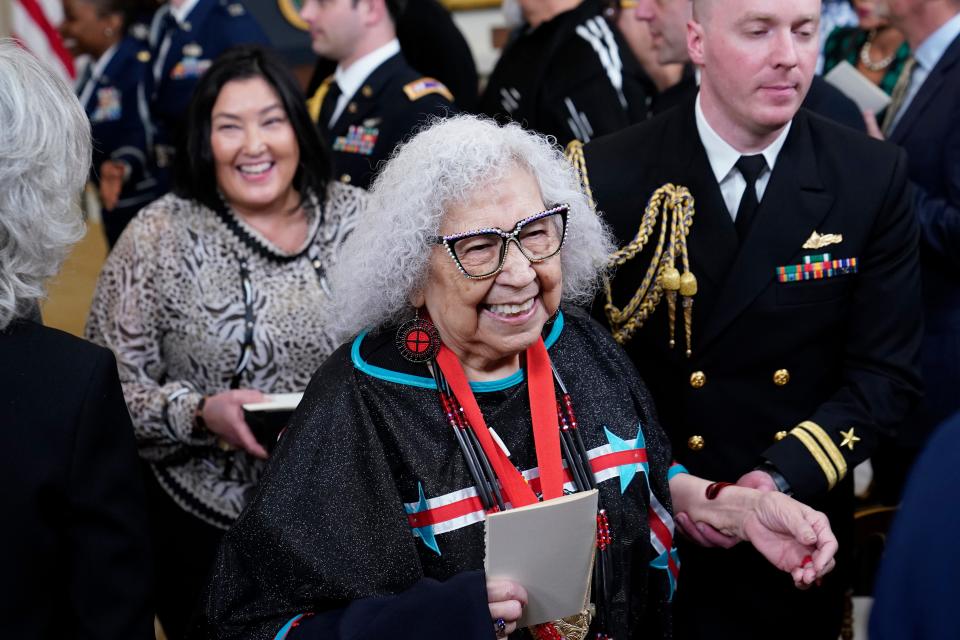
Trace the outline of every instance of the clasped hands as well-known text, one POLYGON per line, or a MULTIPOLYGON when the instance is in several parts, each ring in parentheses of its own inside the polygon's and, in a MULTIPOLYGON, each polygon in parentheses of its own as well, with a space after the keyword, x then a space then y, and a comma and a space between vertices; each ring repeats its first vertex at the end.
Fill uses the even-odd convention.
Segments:
POLYGON ((779 492, 771 476, 762 470, 754 470, 741 477, 736 484, 737 488, 753 489, 759 492, 749 497, 748 507, 739 528, 720 531, 705 522, 696 521, 686 512, 678 511, 673 519, 682 533, 701 546, 729 548, 744 540, 749 541, 771 564, 790 574, 798 588, 804 589, 816 583, 836 566, 834 558, 838 545, 825 515, 779 492))

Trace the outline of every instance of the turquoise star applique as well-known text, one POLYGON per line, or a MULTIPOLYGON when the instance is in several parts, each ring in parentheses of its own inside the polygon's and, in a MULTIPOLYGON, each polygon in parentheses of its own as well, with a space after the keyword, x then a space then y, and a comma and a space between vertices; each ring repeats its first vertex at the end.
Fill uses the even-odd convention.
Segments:
MULTIPOLYGON (((432 525, 427 525, 412 528, 413 535, 420 538, 426 546, 438 555, 442 555, 435 537, 434 531, 432 525)), ((418 481, 419 500, 416 507, 411 507, 404 503, 404 508, 409 515, 426 512, 429 508, 421 483, 418 481)))
MULTIPOLYGON (((609 445, 614 453, 619 452, 645 448, 645 443, 642 432, 642 426, 638 426, 638 432, 635 444, 624 440, 610 431, 605 425, 604 429, 609 445)), ((637 462, 618 466, 621 491, 623 495, 637 472, 637 462)))

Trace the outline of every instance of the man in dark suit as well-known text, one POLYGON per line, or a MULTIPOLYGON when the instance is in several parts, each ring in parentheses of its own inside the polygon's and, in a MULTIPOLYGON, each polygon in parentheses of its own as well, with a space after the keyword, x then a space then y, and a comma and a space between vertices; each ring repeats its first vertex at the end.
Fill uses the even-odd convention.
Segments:
POLYGON ((389 157, 395 146, 407 137, 431 115, 444 116, 453 110, 454 95, 437 79, 422 76, 409 65, 402 54, 396 35, 395 21, 402 9, 402 0, 306 0, 300 15, 310 26, 314 52, 337 61, 336 72, 324 80, 308 100, 308 108, 322 135, 332 148, 335 174, 341 181, 367 189, 376 175, 379 163, 389 157))
MULTIPOLYGON (((762 559, 746 547, 723 550, 683 544, 674 620, 678 638, 792 638, 836 640, 841 625, 843 594, 848 582, 853 503, 851 469, 870 455, 879 434, 894 431, 919 397, 918 350, 920 339, 918 229, 909 209, 905 158, 897 150, 800 108, 816 64, 818 0, 723 0, 696 0, 687 38, 691 58, 702 72, 699 96, 660 116, 583 147, 580 166, 599 208, 628 252, 620 254, 607 309, 615 335, 625 345, 652 392, 678 460, 698 476, 787 492, 827 513, 841 543, 837 569, 821 586, 802 593, 763 566, 762 559), (666 182, 688 188, 696 202, 673 220, 652 220, 645 208, 652 193, 666 182), (660 223, 676 230, 658 252, 660 223), (634 296, 637 307, 615 312, 634 296), (693 223, 684 241, 684 225, 693 223)), ((677 524, 697 543, 728 545, 719 535, 678 513, 677 524)))
POLYGON ((909 178, 913 186, 913 205, 921 228, 921 260, 925 330, 921 359, 925 392, 923 403, 894 443, 883 445, 881 454, 874 462, 876 498, 884 503, 896 504, 910 465, 934 427, 960 409, 960 396, 956 393, 960 378, 960 0, 937 0, 929 2, 904 0, 889 3, 891 23, 906 35, 915 62, 908 66, 894 95, 898 98, 888 110, 884 123, 887 139, 907 151, 909 178))
MULTIPOLYGON (((693 98, 698 89, 697 73, 690 61, 686 46, 686 26, 692 17, 692 0, 637 0, 634 14, 636 18, 649 24, 653 46, 660 64, 680 63, 685 65, 684 73, 676 84, 663 90, 653 98, 651 106, 652 114, 655 115, 693 98)), ((856 104, 835 87, 818 76, 814 76, 802 107, 813 112, 861 131, 865 130, 863 118, 856 104)))
POLYGON ((646 119, 648 112, 647 103, 652 87, 619 31, 607 23, 602 0, 520 0, 525 22, 505 49, 494 70, 479 103, 479 112, 504 122, 512 120, 529 129, 555 137, 562 147, 574 139, 585 142, 646 119))

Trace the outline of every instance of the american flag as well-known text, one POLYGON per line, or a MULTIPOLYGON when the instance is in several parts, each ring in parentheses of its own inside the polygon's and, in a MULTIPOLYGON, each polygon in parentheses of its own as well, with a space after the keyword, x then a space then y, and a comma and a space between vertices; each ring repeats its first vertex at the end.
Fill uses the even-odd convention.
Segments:
POLYGON ((22 46, 30 51, 65 79, 72 80, 75 76, 75 69, 73 60, 63 43, 57 28, 63 19, 62 0, 13 0, 12 5, 11 36, 22 46))

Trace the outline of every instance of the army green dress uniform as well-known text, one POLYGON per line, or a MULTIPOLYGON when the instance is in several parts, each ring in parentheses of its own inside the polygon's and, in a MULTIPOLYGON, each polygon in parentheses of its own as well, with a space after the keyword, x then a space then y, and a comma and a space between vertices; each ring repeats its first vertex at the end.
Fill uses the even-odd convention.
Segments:
POLYGON ((379 163, 387 159, 396 145, 408 137, 430 116, 445 116, 453 112, 454 97, 444 85, 435 79, 423 76, 409 66, 401 53, 397 53, 378 66, 366 79, 333 123, 328 123, 340 94, 330 90, 334 86, 334 75, 325 79, 307 102, 310 114, 333 153, 335 177, 341 181, 364 189, 368 188, 376 174, 379 163))
POLYGON ((651 390, 678 461, 698 476, 733 482, 756 467, 764 468, 797 498, 826 513, 840 542, 837 568, 819 587, 802 592, 745 544, 729 550, 682 546, 675 619, 678 638, 770 638, 837 639, 849 571, 853 508, 852 469, 869 456, 880 434, 895 431, 919 398, 918 351, 921 326, 917 223, 910 212, 904 155, 897 150, 801 109, 792 122, 749 230, 738 235, 698 132, 692 99, 665 114, 570 151, 593 197, 620 242, 610 301, 598 300, 596 314, 610 324, 651 390), (664 220, 661 206, 655 220, 647 206, 652 194, 667 183, 659 204, 677 205, 664 220), (654 272, 647 273, 660 246, 654 272))

